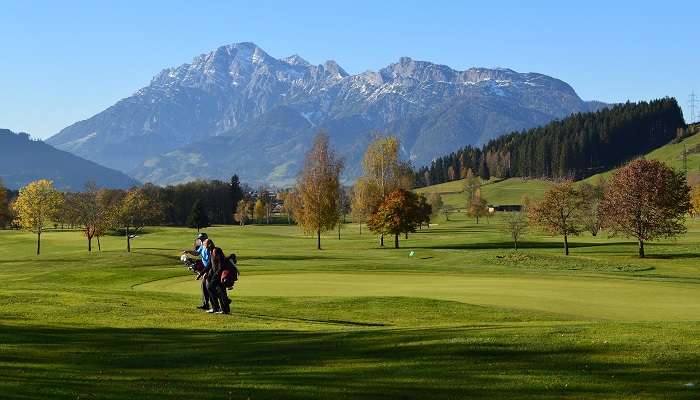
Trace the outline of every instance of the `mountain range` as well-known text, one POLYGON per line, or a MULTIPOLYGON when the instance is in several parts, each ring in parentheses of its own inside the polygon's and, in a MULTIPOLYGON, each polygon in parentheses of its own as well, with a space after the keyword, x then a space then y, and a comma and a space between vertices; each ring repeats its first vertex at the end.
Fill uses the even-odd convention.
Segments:
POLYGON ((10 149, 10 151, 4 151, 0 161, 0 176, 5 186, 11 189, 17 189, 32 181, 39 179, 48 179, 54 181, 54 185, 60 189, 77 191, 82 190, 87 182, 95 182, 99 187, 114 188, 128 188, 140 183, 121 172, 112 170, 64 151, 58 150, 44 142, 31 140, 27 133, 15 133, 6 129, 0 129, 0 149, 10 149))
POLYGON ((346 179, 359 175, 361 155, 376 131, 400 137, 402 156, 418 166, 467 144, 480 145, 501 134, 533 127, 579 112, 593 111, 605 107, 604 103, 583 101, 569 84, 539 73, 519 73, 509 69, 474 68, 458 71, 446 66, 404 57, 382 69, 351 75, 333 60, 314 66, 298 55, 275 59, 253 43, 238 43, 220 47, 176 68, 165 69, 154 77, 149 85, 94 116, 65 128, 48 140, 51 145, 112 168, 125 172, 143 182, 170 184, 201 178, 225 179, 236 173, 250 183, 261 182, 283 185, 292 182, 315 133, 324 129, 346 162, 346 179))

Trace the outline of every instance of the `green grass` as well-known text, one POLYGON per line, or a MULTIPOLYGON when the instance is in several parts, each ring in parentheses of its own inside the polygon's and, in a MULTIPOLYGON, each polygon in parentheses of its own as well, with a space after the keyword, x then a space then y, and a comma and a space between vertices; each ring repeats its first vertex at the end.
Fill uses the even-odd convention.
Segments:
MULTIPOLYGON (((499 205, 510 204, 520 204, 524 195, 531 199, 536 200, 541 198, 546 190, 551 187, 552 183, 544 180, 515 178, 501 180, 493 180, 483 183, 481 187, 481 195, 491 204, 499 205)), ((464 184, 463 180, 454 181, 422 188, 415 190, 419 193, 440 193, 444 203, 458 209, 466 208, 466 195, 464 191, 464 184)))
MULTIPOLYGON (((647 159, 652 159, 661 161, 673 168, 679 171, 683 169, 683 152, 687 150, 687 164, 689 176, 689 180, 693 180, 700 175, 700 134, 695 134, 677 143, 669 143, 643 156, 647 159)), ((598 177, 608 178, 617 170, 615 169, 599 174, 595 175, 586 179, 586 181, 593 183, 597 181, 598 177)))
POLYGON ((572 256, 561 256, 561 240, 531 232, 523 241, 521 250, 514 254, 496 219, 477 225, 455 214, 454 220, 409 236, 400 249, 380 249, 374 236, 359 235, 357 225, 346 225, 341 241, 329 234, 323 239, 324 251, 313 250, 314 240, 301 234, 296 227, 276 226, 217 227, 206 230, 220 246, 239 255, 242 278, 231 294, 234 300, 231 316, 208 315, 193 308, 198 304, 198 283, 177 261, 179 250, 191 244, 194 230, 156 227, 134 241, 135 252, 126 254, 122 237, 103 237, 103 251, 89 254, 79 232, 45 232, 41 257, 34 256, 34 235, 0 230, 0 306, 0 397, 9 399, 78 398, 218 399, 223 398, 527 398, 550 399, 569 398, 663 399, 699 398, 700 389, 683 386, 688 383, 699 384, 700 224, 693 221, 689 233, 677 240, 649 244, 647 259, 636 259, 635 243, 624 239, 583 236, 572 239, 572 256))
MULTIPOLYGON (((533 179, 511 178, 506 180, 493 179, 482 184, 482 196, 491 204, 499 205, 508 204, 521 204, 524 195, 533 200, 537 200, 541 198, 546 190, 551 187, 552 181, 533 179)), ((690 182, 700 182, 700 134, 695 134, 677 143, 669 143, 645 155, 645 158, 659 160, 678 170, 683 170, 683 152, 687 150, 687 164, 690 182)), ((445 204, 457 209, 466 209, 466 196, 464 192, 464 180, 458 180, 417 189, 417 193, 440 193, 445 204)), ((594 183, 601 177, 608 178, 618 169, 614 169, 594 175, 584 180, 585 182, 594 183)))

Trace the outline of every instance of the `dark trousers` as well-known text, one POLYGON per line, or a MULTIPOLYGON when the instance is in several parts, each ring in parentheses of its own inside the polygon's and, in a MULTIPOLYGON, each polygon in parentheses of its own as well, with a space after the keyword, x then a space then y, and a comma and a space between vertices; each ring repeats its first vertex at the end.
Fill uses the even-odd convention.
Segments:
POLYGON ((207 279, 202 279, 201 287, 202 291, 202 305, 208 307, 208 306, 210 302, 210 295, 208 287, 207 279))
POLYGON ((226 288, 223 286, 218 278, 213 278, 215 279, 208 280, 209 298, 213 309, 220 309, 226 313, 230 312, 229 300, 226 292, 226 288))

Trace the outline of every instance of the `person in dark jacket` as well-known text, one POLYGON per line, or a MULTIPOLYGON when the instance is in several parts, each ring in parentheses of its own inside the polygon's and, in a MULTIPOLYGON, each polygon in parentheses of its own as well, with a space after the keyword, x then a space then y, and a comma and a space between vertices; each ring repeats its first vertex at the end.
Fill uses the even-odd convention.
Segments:
POLYGON ((222 250, 216 246, 211 239, 206 239, 205 245, 210 254, 210 267, 206 275, 207 285, 209 292, 209 297, 212 307, 208 312, 214 313, 230 314, 230 301, 226 293, 226 289, 221 282, 221 274, 227 267, 227 261, 222 250))

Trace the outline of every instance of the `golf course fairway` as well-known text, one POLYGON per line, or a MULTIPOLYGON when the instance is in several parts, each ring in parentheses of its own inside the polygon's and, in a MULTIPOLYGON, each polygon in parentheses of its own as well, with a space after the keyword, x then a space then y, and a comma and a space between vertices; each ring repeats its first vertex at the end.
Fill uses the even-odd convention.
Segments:
MULTIPOLYGON (((231 294, 237 298, 253 296, 286 297, 411 297, 461 302, 471 304, 515 308, 569 315, 574 318, 637 321, 669 321, 696 320, 700 314, 700 292, 697 285, 650 281, 630 281, 584 277, 572 279, 566 277, 500 276, 477 275, 457 276, 414 273, 408 274, 384 273, 288 273, 284 274, 263 274, 246 276, 231 294), (654 298, 653 302, 647 305, 641 302, 642 298, 654 298)), ((159 280, 135 286, 138 290, 196 294, 200 292, 200 286, 187 276, 159 280)))
POLYGON ((42 256, 35 256, 36 235, 25 232, 1 230, 0 267, 0 399, 326 399, 428 398, 545 399, 700 399, 700 222, 688 219, 689 232, 677 239, 648 243, 646 259, 636 258, 636 244, 628 239, 585 235, 570 239, 571 256, 562 255, 561 239, 530 230, 515 252, 497 217, 478 224, 457 211, 447 220, 400 239, 401 249, 380 248, 376 237, 352 224, 322 237, 323 251, 315 250, 315 242, 296 227, 284 225, 216 226, 205 230, 224 251, 237 253, 241 275, 231 294, 232 315, 212 315, 195 308, 200 302, 200 284, 178 259, 183 249, 190 248, 197 232, 193 229, 152 227, 132 240, 132 252, 127 254, 123 235, 101 237, 101 251, 89 252, 80 231, 47 230, 42 236, 42 256))

